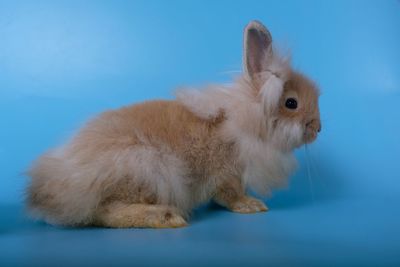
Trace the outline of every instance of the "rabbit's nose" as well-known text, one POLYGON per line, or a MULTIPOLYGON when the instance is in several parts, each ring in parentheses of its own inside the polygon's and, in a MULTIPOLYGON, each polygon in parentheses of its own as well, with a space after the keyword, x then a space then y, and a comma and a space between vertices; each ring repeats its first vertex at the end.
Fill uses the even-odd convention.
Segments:
POLYGON ((320 132, 322 127, 321 123, 319 119, 312 119, 306 123, 306 127, 309 128, 310 128, 317 131, 318 132, 320 132))

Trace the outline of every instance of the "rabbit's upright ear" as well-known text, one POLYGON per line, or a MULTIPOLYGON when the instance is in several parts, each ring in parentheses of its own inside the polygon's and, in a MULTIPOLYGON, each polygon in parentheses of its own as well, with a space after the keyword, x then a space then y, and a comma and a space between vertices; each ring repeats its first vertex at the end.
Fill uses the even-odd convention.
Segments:
POLYGON ((244 72, 249 78, 254 79, 256 74, 266 71, 271 60, 272 56, 272 38, 270 33, 265 26, 261 23, 257 21, 251 21, 246 27, 244 33, 244 43, 243 62, 244 72))

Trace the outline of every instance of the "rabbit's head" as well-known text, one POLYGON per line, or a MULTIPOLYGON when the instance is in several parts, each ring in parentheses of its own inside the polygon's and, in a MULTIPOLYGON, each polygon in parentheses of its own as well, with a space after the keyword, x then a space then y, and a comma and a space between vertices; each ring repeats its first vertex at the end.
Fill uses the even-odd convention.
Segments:
POLYGON ((221 85, 211 86, 203 90, 184 89, 177 92, 177 99, 198 116, 205 119, 217 118, 223 112, 227 118, 224 130, 225 136, 231 137, 240 143, 247 144, 246 140, 260 140, 264 144, 271 146, 280 151, 287 152, 305 143, 309 143, 315 140, 321 127, 318 104, 319 91, 312 81, 290 67, 289 59, 280 56, 272 48, 272 38, 268 30, 259 21, 252 21, 246 27, 244 33, 243 75, 232 85, 225 86, 221 85))
POLYGON ((265 130, 266 139, 283 150, 291 150, 305 143, 313 142, 321 128, 318 103, 319 91, 315 84, 307 78, 298 72, 291 69, 288 59, 282 58, 274 53, 272 45, 272 38, 269 32, 260 22, 252 21, 246 26, 244 34, 244 54, 243 58, 244 80, 256 100, 262 107, 264 115, 266 132, 265 130))

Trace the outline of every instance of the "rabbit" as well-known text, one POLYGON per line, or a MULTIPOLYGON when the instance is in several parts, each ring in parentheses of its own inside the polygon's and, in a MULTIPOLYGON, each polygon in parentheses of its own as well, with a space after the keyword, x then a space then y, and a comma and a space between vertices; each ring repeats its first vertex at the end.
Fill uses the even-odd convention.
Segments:
POLYGON ((267 206, 260 200, 249 195, 250 190, 259 194, 268 194, 274 188, 285 184, 297 165, 293 152, 295 148, 314 141, 321 129, 318 101, 319 91, 315 83, 299 72, 292 69, 288 58, 279 55, 273 47, 271 34, 260 21, 252 21, 244 28, 243 74, 231 84, 210 86, 200 90, 190 88, 177 90, 175 100, 162 100, 150 101, 105 112, 87 123, 68 143, 44 154, 33 164, 28 173, 31 178, 26 191, 26 206, 32 217, 43 220, 50 224, 64 226, 95 226, 115 228, 171 228, 187 226, 192 209, 211 200, 233 212, 252 213, 268 211, 267 206))

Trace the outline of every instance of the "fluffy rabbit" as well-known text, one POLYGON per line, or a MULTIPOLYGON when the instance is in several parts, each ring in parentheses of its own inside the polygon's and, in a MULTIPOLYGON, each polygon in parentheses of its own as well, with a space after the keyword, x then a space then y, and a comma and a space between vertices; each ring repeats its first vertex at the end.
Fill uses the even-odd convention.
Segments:
POLYGON ((31 179, 27 192, 27 206, 32 215, 51 224, 69 226, 97 225, 107 227, 145 227, 164 228, 185 226, 191 210, 199 204, 212 200, 232 211, 242 213, 262 212, 268 210, 263 202, 247 195, 246 188, 265 194, 273 187, 283 183, 295 168, 296 162, 292 153, 295 148, 315 140, 321 128, 318 105, 319 91, 311 81, 298 72, 291 69, 288 60, 273 52, 271 34, 260 22, 252 21, 245 27, 244 36, 243 74, 230 86, 215 86, 200 90, 191 89, 178 91, 176 101, 151 101, 106 112, 91 121, 66 145, 48 152, 38 159, 29 172, 31 179))

